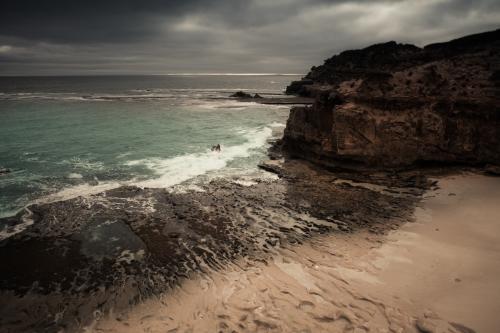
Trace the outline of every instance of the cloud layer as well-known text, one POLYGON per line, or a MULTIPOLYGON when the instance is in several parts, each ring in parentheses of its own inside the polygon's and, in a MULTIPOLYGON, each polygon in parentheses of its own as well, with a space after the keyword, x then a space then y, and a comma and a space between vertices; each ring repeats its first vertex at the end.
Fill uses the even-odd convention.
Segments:
POLYGON ((154 74, 184 72, 253 72, 306 73, 309 67, 342 50, 392 40, 420 45, 447 40, 469 34, 498 28, 500 20, 500 2, 496 0, 373 0, 369 1, 299 0, 183 0, 129 0, 113 1, 97 0, 53 1, 18 0, 5 2, 0 8, 0 75, 116 74, 154 74))

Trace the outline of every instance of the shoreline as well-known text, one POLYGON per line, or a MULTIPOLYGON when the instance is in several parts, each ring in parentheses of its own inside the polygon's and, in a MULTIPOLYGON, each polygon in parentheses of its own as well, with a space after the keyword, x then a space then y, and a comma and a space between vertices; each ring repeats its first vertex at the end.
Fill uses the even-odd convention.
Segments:
MULTIPOLYGON (((221 304, 227 304, 217 295, 224 294, 261 288, 234 300, 234 308, 283 310, 263 298, 262 289, 271 290, 282 283, 291 284, 292 291, 275 290, 274 296, 302 294, 303 299, 289 299, 285 308, 295 326, 286 326, 281 319, 265 313, 238 315, 250 319, 238 329, 296 330, 307 328, 316 330, 364 328, 359 318, 370 319, 361 313, 374 306, 373 321, 367 327, 404 327, 415 330, 418 325, 446 326, 451 332, 464 333, 454 326, 477 328, 478 322, 459 319, 445 307, 429 312, 425 306, 408 306, 408 285, 400 284, 399 277, 413 278, 413 274, 401 274, 397 265, 408 264, 409 259, 393 254, 412 241, 407 229, 415 226, 432 227, 422 213, 429 201, 447 189, 446 179, 457 177, 466 184, 468 179, 488 179, 488 185, 500 180, 471 172, 445 169, 406 170, 399 173, 327 171, 304 161, 275 159, 275 171, 280 179, 256 180, 249 183, 217 179, 182 192, 125 186, 91 196, 30 206, 30 218, 33 222, 26 230, 3 241, 0 261, 5 274, 2 284, 3 303, 10 305, 2 310, 0 326, 16 330, 36 329, 42 327, 72 331, 103 329, 113 332, 133 332, 147 324, 151 331, 162 331, 165 326, 190 328, 187 315, 213 319, 198 321, 197 331, 207 327, 224 330, 239 324, 219 316, 221 304), (391 286, 398 286, 399 293, 389 297, 383 281, 389 281, 391 286), (257 305, 241 305, 255 294, 257 305), (350 303, 337 303, 338 296, 351 298, 350 303), (197 315, 185 313, 186 306, 197 310, 197 315), (35 316, 30 310, 38 307, 46 309, 35 316), (165 308, 165 304, 177 304, 178 310, 165 308), (212 292, 198 300, 198 296, 207 290, 212 292), (442 320, 441 313, 456 318, 442 320), (199 310, 197 302, 203 302, 205 307, 199 310), (56 260, 63 266, 48 264, 56 260), (392 248, 399 241, 402 245, 396 249, 392 248), (392 273, 383 273, 388 266, 392 273), (155 314, 145 314, 153 308, 155 314)), ((461 198, 459 190, 448 198, 461 198)), ((435 272, 422 270, 431 276, 435 272)))
POLYGON ((120 316, 110 316, 94 323, 93 328, 114 332, 134 332, 140 330, 156 332, 172 329, 202 332, 241 330, 295 331, 308 329, 316 332, 388 329, 409 332, 452 332, 461 333, 478 332, 493 333, 498 325, 495 316, 500 308, 500 289, 494 281, 500 272, 498 264, 500 249, 498 245, 500 226, 488 215, 495 212, 494 197, 484 202, 484 189, 498 198, 500 180, 475 174, 457 174, 439 178, 439 188, 429 191, 416 209, 413 222, 405 224, 386 235, 375 234, 365 231, 349 234, 329 234, 310 239, 305 244, 281 249, 265 262, 238 261, 222 271, 218 271, 189 280, 171 293, 156 299, 148 300, 120 316), (470 226, 468 218, 482 216, 477 226, 470 226), (488 233, 481 230, 485 225, 489 226, 488 233), (485 294, 478 295, 476 290, 482 290, 485 294), (460 259, 453 255, 457 249, 460 259), (471 211, 468 217, 462 213, 471 211))
MULTIPOLYGON (((0 307, 1 327, 17 331, 32 330, 49 327, 54 330, 80 331, 95 321, 95 313, 105 314, 123 312, 132 305, 174 290, 197 274, 222 270, 241 259, 260 262, 288 244, 301 244, 308 239, 330 233, 352 233, 358 230, 370 230, 375 233, 382 233, 404 221, 428 184, 423 176, 416 175, 390 180, 391 186, 399 183, 402 188, 392 188, 397 193, 383 192, 358 185, 361 179, 340 181, 338 176, 303 162, 293 161, 285 164, 287 171, 284 178, 243 185, 220 179, 202 186, 202 190, 171 193, 163 189, 142 189, 135 187, 122 187, 89 197, 83 197, 47 204, 30 206, 33 223, 25 230, 1 242, 0 267, 4 273, 1 282, 3 304, 8 306, 0 307)), ((375 182, 388 181, 380 178, 370 180, 375 182)))
MULTIPOLYGON (((248 129, 244 137, 247 141, 237 144, 223 146, 224 153, 215 155, 208 147, 204 150, 182 153, 164 158, 156 157, 150 157, 152 161, 162 160, 167 166, 160 165, 161 173, 152 168, 153 175, 140 178, 132 174, 130 179, 115 179, 99 180, 80 177, 72 178, 81 182, 66 185, 54 191, 46 193, 29 201, 24 206, 8 212, 0 212, 0 219, 14 218, 25 213, 27 208, 33 205, 40 205, 69 200, 79 197, 89 197, 93 195, 98 195, 107 191, 123 187, 135 186, 141 188, 171 188, 187 184, 196 183, 197 178, 205 178, 214 179, 228 176, 224 171, 229 164, 248 155, 254 156, 266 155, 261 150, 266 151, 270 143, 280 138, 285 124, 273 122, 266 125, 248 129), (172 178, 172 173, 186 171, 187 168, 174 168, 180 164, 179 160, 185 158, 192 170, 185 175, 176 173, 172 178), (203 165, 214 161, 221 163, 219 165, 198 169, 196 165, 203 165), (173 161, 172 169, 168 169, 168 161, 173 161)), ((253 166, 248 165, 239 172, 242 177, 250 170, 259 172, 257 165, 253 166)), ((0 228, 0 240, 4 239, 3 234, 12 234, 7 226, 4 230, 0 228)), ((123 162, 141 165, 148 158, 123 162)), ((75 174, 71 173, 63 178, 69 179, 75 174)), ((232 178, 238 174, 233 175, 229 174, 232 178)))

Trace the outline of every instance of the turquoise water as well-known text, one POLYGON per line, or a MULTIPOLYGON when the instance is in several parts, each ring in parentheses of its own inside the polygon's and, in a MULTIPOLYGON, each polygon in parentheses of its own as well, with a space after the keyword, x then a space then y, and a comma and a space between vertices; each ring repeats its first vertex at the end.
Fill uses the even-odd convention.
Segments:
POLYGON ((168 187, 207 174, 217 174, 254 169, 258 161, 264 157, 268 139, 284 124, 288 115, 288 107, 268 106, 251 103, 242 103, 225 98, 234 91, 241 90, 271 95, 280 94, 288 83, 297 78, 292 76, 152 76, 138 77, 0 78, 0 167, 10 168, 12 173, 0 176, 0 216, 10 216, 27 204, 48 197, 63 198, 127 184, 152 187, 168 187), (222 153, 211 152, 210 147, 218 143, 222 146, 222 153))

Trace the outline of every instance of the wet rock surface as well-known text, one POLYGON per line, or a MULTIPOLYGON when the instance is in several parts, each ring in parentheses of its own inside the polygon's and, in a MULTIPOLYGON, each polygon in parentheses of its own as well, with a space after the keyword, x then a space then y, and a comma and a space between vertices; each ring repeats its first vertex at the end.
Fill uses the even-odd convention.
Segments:
POLYGON ((303 158, 328 167, 361 168, 401 168, 429 163, 447 163, 475 165, 498 165, 500 161, 500 75, 500 29, 422 48, 411 45, 392 42, 374 45, 360 50, 345 51, 326 60, 324 64, 313 68, 302 81, 291 83, 286 92, 316 99, 312 107, 296 107, 292 109, 285 132, 283 148, 293 157, 303 158))
POLYGON ((109 311, 119 311, 148 298, 170 290, 192 276, 219 270, 243 257, 248 261, 264 261, 281 247, 301 243, 308 239, 331 232, 348 233, 360 230, 383 233, 408 220, 421 194, 432 185, 421 173, 388 174, 331 173, 297 161, 288 161, 275 166, 280 168, 281 179, 274 181, 258 181, 252 186, 243 186, 229 180, 215 180, 202 186, 203 191, 168 191, 164 189, 142 189, 134 187, 123 187, 88 197, 81 197, 65 201, 30 206, 16 217, 0 220, 5 229, 12 228, 28 219, 32 222, 27 228, 0 242, 0 287, 1 291, 0 326, 3 331, 35 331, 56 332, 62 330, 79 331, 109 311))

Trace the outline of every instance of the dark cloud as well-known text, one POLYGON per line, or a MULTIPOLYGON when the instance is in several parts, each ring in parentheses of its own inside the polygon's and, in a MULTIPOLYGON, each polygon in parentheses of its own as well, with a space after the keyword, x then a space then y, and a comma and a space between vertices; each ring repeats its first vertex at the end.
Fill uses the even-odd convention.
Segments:
POLYGON ((156 34, 163 21, 173 19, 196 8, 204 2, 195 0, 185 1, 158 0, 154 1, 137 1, 127 0, 119 1, 89 0, 85 1, 49 0, 45 1, 29 0, 14 0, 2 4, 0 19, 0 31, 11 36, 29 39, 57 42, 114 42, 126 39, 131 40, 147 38, 152 34, 156 34))
POLYGON ((468 34, 497 28, 500 21, 500 0, 419 0, 395 1, 373 0, 369 1, 287 0, 177 0, 121 1, 73 0, 6 0, 0 6, 0 74, 166 73, 171 72, 304 72, 312 65, 333 54, 347 48, 360 47, 377 42, 395 40, 423 45, 427 43, 446 40, 468 34))
POLYGON ((39 40, 76 43, 81 42, 118 42, 125 39, 130 41, 139 38, 148 38, 164 32, 165 25, 172 24, 186 15, 202 15, 215 21, 221 22, 233 27, 247 27, 267 23, 286 18, 298 12, 303 8, 320 3, 339 3, 347 1, 311 0, 307 3, 303 1, 284 1, 212 0, 126 0, 116 1, 94 0, 78 0, 74 1, 62 0, 50 0, 46 1, 34 0, 11 0, 1 5, 0 20, 0 31, 16 37, 39 40))

